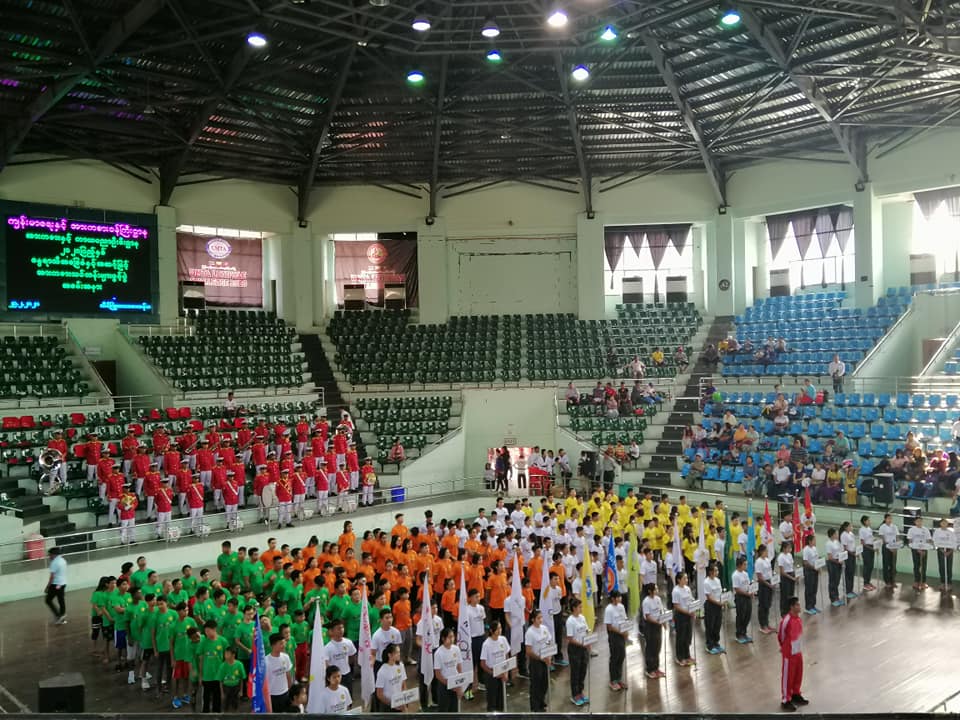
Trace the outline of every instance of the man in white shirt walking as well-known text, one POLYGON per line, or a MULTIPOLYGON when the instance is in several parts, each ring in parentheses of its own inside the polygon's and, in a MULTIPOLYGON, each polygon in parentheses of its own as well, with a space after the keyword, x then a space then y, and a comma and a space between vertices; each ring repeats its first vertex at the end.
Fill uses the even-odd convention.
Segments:
POLYGON ((45 590, 46 595, 45 602, 55 617, 54 624, 59 625, 66 624, 65 590, 67 579, 67 562, 62 556, 60 547, 52 547, 48 553, 50 559, 48 583, 45 590), (54 607, 54 599, 57 599, 58 607, 54 607))
POLYGON ((828 374, 832 377, 833 390, 835 394, 843 392, 843 379, 845 375, 845 363, 840 359, 838 354, 834 354, 832 361, 828 365, 828 374))

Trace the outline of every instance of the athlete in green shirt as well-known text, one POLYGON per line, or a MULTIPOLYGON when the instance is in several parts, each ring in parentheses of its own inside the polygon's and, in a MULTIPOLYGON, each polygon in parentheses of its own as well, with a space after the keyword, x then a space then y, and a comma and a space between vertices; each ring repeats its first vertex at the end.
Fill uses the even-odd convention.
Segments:
POLYGON ((213 712, 218 714, 221 710, 220 670, 223 663, 224 653, 228 646, 228 642, 217 633, 217 624, 215 620, 208 620, 204 626, 204 636, 200 641, 198 651, 200 680, 203 687, 203 713, 213 712))

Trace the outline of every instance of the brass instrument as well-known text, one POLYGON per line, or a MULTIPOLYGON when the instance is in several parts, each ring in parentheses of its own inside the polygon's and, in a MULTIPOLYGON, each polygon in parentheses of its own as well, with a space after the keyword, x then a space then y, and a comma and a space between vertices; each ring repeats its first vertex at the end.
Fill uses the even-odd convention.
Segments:
POLYGON ((42 495, 48 496, 56 494, 61 488, 62 483, 60 481, 59 474, 64 461, 63 454, 58 450, 51 448, 47 448, 41 454, 38 459, 38 465, 41 471, 41 475, 38 484, 38 492, 42 495))

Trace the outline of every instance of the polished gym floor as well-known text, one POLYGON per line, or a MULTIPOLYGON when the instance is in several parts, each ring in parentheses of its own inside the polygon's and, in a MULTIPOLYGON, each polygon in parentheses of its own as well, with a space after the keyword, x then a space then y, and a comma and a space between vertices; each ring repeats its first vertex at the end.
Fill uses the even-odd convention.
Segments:
MULTIPOLYGON (((924 712, 932 710, 960 688, 954 668, 960 599, 932 588, 917 594, 907 582, 892 590, 881 590, 856 598, 847 607, 833 608, 825 601, 819 603, 824 612, 814 617, 804 615, 804 694, 811 700, 807 713, 924 712)), ((607 651, 602 631, 590 669, 587 688, 592 703, 579 710, 570 701, 567 669, 552 672, 549 710, 556 712, 750 713, 779 711, 779 656, 776 636, 759 634, 754 614, 753 644, 739 645, 732 639, 733 611, 724 620, 725 655, 711 656, 704 653, 702 625, 695 632, 696 667, 676 666, 671 645, 660 668, 666 671, 665 679, 648 680, 643 673, 643 657, 639 643, 634 641, 627 650, 626 692, 613 692, 608 688, 607 651)), ((104 667, 90 656, 87 590, 68 593, 68 624, 54 627, 38 589, 38 599, 4 604, 0 620, 0 710, 8 712, 37 708, 37 681, 66 671, 82 673, 86 686, 87 713, 173 712, 168 697, 127 685, 127 675, 104 667)), ((522 712, 530 710, 525 680, 518 678, 508 690, 507 711, 522 712)), ((463 710, 484 711, 485 695, 480 691, 473 702, 464 702, 463 710)), ((415 682, 414 668, 410 667, 411 682, 415 682)))

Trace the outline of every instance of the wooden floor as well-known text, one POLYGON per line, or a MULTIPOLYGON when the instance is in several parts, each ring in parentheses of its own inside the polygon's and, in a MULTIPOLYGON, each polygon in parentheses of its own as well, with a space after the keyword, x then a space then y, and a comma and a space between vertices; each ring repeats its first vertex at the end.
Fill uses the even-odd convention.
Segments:
MULTIPOLYGON (((917 595, 908 582, 894 590, 872 592, 839 609, 822 602, 823 614, 813 617, 804 615, 805 694, 811 701, 808 713, 926 712, 960 689, 960 680, 955 672, 958 632, 958 597, 931 589, 917 595)), ((564 668, 552 673, 550 710, 554 712, 746 713, 779 711, 779 660, 776 637, 753 632, 755 644, 741 646, 732 641, 732 611, 724 619, 725 656, 710 656, 704 652, 702 626, 695 633, 697 667, 681 668, 673 662, 672 635, 665 665, 666 678, 654 681, 644 678, 642 653, 637 641, 628 647, 626 679, 629 689, 615 694, 608 689, 606 641, 600 638, 598 657, 592 659, 587 688, 592 703, 581 710, 570 704, 568 672, 564 668)), ((126 684, 126 676, 102 668, 89 657, 90 645, 87 623, 87 591, 68 593, 69 624, 54 627, 42 599, 4 604, 0 618, 0 710, 17 712, 19 702, 35 711, 37 681, 64 671, 81 671, 86 681, 86 711, 91 713, 166 712, 169 700, 126 684)), ((529 711, 525 680, 518 679, 508 691, 507 711, 529 711)), ((482 691, 473 702, 465 702, 462 709, 481 713, 486 707, 482 691)))

